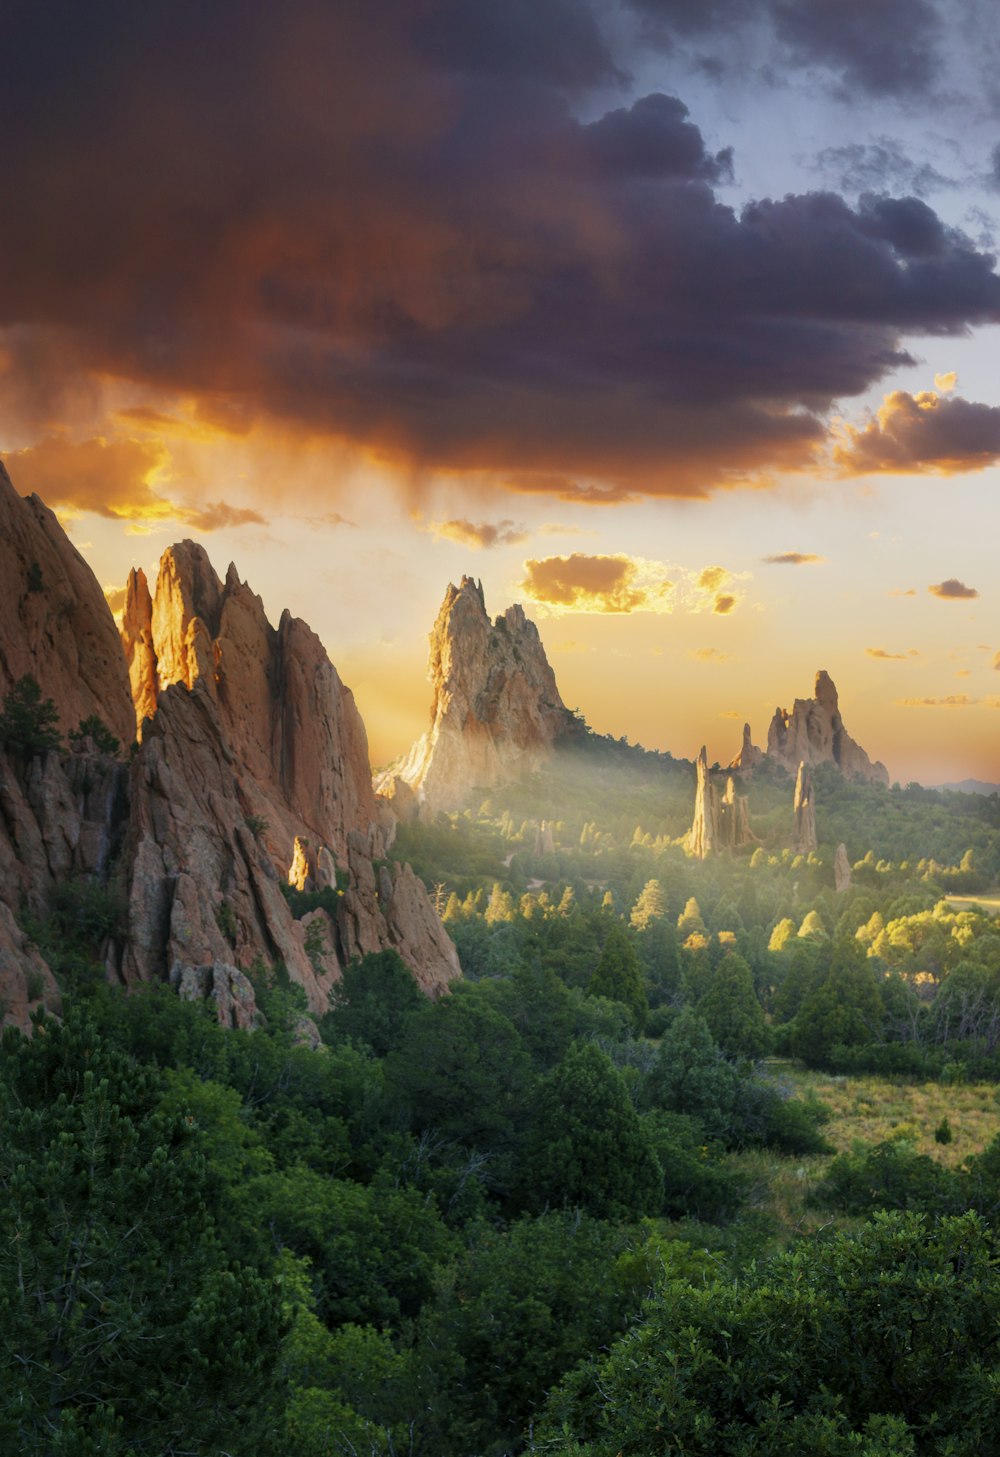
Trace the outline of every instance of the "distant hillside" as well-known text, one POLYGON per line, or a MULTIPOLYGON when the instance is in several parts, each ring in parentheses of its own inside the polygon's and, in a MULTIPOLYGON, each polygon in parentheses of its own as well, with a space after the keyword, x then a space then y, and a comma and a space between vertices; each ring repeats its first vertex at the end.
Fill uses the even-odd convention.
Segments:
POLYGON ((929 787, 942 790, 950 790, 964 793, 988 796, 1000 793, 1000 784, 987 782, 972 778, 968 778, 961 781, 945 783, 929 787))

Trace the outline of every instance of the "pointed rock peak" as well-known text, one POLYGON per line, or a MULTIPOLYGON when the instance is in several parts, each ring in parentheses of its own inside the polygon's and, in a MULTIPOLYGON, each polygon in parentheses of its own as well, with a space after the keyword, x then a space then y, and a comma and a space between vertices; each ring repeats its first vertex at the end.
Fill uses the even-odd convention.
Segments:
POLYGON ((827 670, 817 670, 814 693, 815 699, 833 715, 838 712, 838 694, 837 689, 827 670))
POLYGON ((486 611, 481 582, 465 576, 458 588, 450 583, 430 636, 429 677, 433 686, 430 728, 401 763, 391 766, 377 781, 380 791, 398 777, 409 784, 420 802, 436 810, 459 807, 474 788, 491 786, 538 768, 551 754, 557 740, 580 730, 563 703, 536 627, 518 605, 509 608, 492 623, 486 611))
POLYGON ((763 751, 753 744, 752 739, 750 724, 746 722, 743 727, 743 733, 740 751, 727 767, 742 773, 748 773, 753 770, 763 757, 763 751))
POLYGON ((708 767, 707 760, 707 748, 704 744, 701 748, 696 761, 699 773, 703 774, 707 774, 708 767))
POLYGON ((791 711, 777 707, 768 732, 767 757, 781 764, 792 773, 802 761, 811 766, 830 762, 847 778, 872 783, 889 784, 889 773, 882 763, 872 761, 864 750, 847 732, 840 712, 837 688, 827 670, 818 670, 815 682, 815 698, 796 699, 791 711))

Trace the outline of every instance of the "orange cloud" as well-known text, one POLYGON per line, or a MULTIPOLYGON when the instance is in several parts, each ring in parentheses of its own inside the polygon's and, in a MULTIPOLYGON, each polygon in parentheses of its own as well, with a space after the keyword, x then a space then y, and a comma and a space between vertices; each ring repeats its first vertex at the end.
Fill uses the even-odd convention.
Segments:
POLYGON ((734 595, 728 594, 719 594, 716 598, 712 609, 714 613, 721 615, 725 615, 731 612, 736 605, 737 599, 734 595))
POLYGON ((671 611, 669 596, 674 584, 666 578, 663 565, 621 555, 589 555, 575 553, 569 556, 527 560, 524 564, 526 575, 520 585, 531 599, 555 611, 614 613, 648 612, 667 613, 671 611))
POLYGON ((731 655, 712 647, 702 647, 690 651, 687 656, 694 660, 712 663, 721 663, 729 661, 731 655))
POLYGON ((714 591, 726 583, 730 574, 722 566, 711 566, 703 569, 698 578, 698 586, 707 591, 714 591))
POLYGON ((466 519, 455 519, 431 524, 427 529, 440 539, 449 539, 474 550, 487 549, 498 546, 521 544, 529 538, 529 532, 508 519, 495 523, 484 522, 476 523, 466 519))
POLYGON ((257 511, 235 507, 221 500, 196 507, 161 495, 160 480, 169 480, 172 457, 163 442, 98 437, 76 442, 59 435, 50 435, 34 446, 12 453, 8 458, 17 487, 39 494, 51 508, 69 518, 87 512, 129 523, 129 531, 141 535, 168 521, 177 521, 204 532, 250 524, 267 524, 257 511))
POLYGON ((947 475, 989 467, 1000 459, 1000 408, 928 391, 912 394, 901 389, 886 395, 876 415, 860 429, 845 423, 839 428, 840 439, 834 449, 834 461, 846 475, 875 473, 905 474, 924 473, 947 475))
POLYGON ((866 647, 865 653, 873 658, 885 661, 904 661, 920 655, 919 650, 912 648, 900 653, 892 653, 883 648, 871 647, 866 647))
POLYGON ((126 599, 126 586, 104 585, 102 590, 109 607, 114 615, 123 610, 126 599))
POLYGON ((978 590, 968 586, 957 579, 953 578, 944 580, 940 583, 930 585, 927 589, 929 593, 945 600, 967 600, 977 598, 979 594, 978 590))

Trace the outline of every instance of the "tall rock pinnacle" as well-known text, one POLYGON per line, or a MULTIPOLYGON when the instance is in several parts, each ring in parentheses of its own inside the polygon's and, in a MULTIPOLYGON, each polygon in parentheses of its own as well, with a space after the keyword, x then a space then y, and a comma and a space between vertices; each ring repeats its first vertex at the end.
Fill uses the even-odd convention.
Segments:
POLYGON ((757 841, 750 827, 747 797, 736 795, 733 777, 728 776, 724 794, 720 797, 718 789, 711 779, 708 767, 706 746, 702 746, 696 764, 696 790, 694 816, 687 842, 691 855, 703 860, 723 849, 737 849, 757 841))
POLYGON ((829 674, 823 669, 816 674, 815 695, 812 699, 796 699, 791 711, 777 707, 768 731, 767 756, 781 764, 791 772, 795 772, 801 762, 812 766, 831 762, 849 779, 888 784, 889 774, 883 763, 872 761, 860 745, 847 733, 840 713, 837 690, 829 674))
POLYGON ((750 723, 745 723, 743 729, 743 737, 740 751, 730 764, 729 768, 735 771, 745 773, 751 772, 760 762, 764 756, 763 751, 752 742, 750 723))
POLYGON ((556 740, 575 732, 575 721, 563 703, 537 630, 518 604, 510 607, 492 623, 486 611, 481 583, 464 576, 459 586, 449 585, 430 638, 429 677, 434 687, 430 727, 403 761, 382 774, 376 787, 391 794, 399 780, 408 785, 422 803, 436 810, 458 807, 475 787, 497 784, 536 768, 550 756, 556 740))
POLYGON ((805 762, 800 762, 797 773, 793 804, 794 826, 794 848, 798 854, 807 854, 817 849, 817 840, 814 799, 811 773, 805 762))

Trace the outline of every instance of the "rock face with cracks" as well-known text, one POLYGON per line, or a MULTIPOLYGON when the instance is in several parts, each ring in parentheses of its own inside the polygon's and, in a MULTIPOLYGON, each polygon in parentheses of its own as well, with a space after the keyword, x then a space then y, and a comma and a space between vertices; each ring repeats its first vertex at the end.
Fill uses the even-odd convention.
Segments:
POLYGON ((122 632, 139 710, 154 702, 154 715, 146 713, 139 761, 146 771, 136 796, 144 818, 131 843, 143 925, 156 929, 151 945, 131 947, 122 969, 127 981, 165 963, 179 987, 209 985, 211 995, 240 1019, 249 1014, 225 968, 247 968, 255 958, 281 961, 307 994, 311 1011, 323 1012, 342 964, 356 955, 396 947, 424 989, 437 994, 460 973, 457 954, 417 879, 403 866, 379 880, 371 864, 389 848, 371 783, 365 730, 353 700, 311 628, 286 612, 272 628, 257 597, 230 566, 223 583, 201 546, 184 541, 164 552, 155 594, 151 597, 141 571, 130 575, 122 632), (336 889, 338 865, 349 881, 335 918, 314 912, 308 951, 305 944, 306 921, 292 920, 278 877, 302 891, 336 889))
POLYGON ((136 737, 128 677, 111 612, 92 571, 70 542, 52 512, 35 496, 20 498, 0 462, 0 700, 18 679, 30 675, 38 681, 44 697, 53 700, 59 716, 58 729, 65 734, 91 715, 98 715, 123 745, 136 737))
POLYGON ((579 725, 562 701, 537 630, 517 604, 490 622, 480 582, 464 576, 459 587, 449 586, 430 637, 429 677, 434 688, 430 727, 402 762, 387 770, 375 787, 393 798, 401 797, 395 780, 409 786, 419 803, 434 811, 462 806, 473 789, 503 783, 538 767, 550 757, 557 740, 580 733, 579 725))
POLYGON ((826 670, 818 670, 815 682, 815 696, 810 699, 796 699, 791 711, 777 707, 768 731, 767 755, 793 773, 801 762, 809 766, 833 763, 846 778, 873 783, 889 784, 889 772, 881 762, 874 762, 846 731, 839 709, 838 691, 826 670))
POLYGON ((372 793, 364 729, 352 699, 310 628, 288 614, 272 629, 257 598, 231 568, 223 584, 201 548, 186 542, 166 553, 155 598, 140 571, 130 574, 121 640, 100 587, 53 517, 37 499, 20 500, 0 466, 0 598, 6 608, 0 628, 0 692, 29 673, 56 704, 63 732, 95 713, 126 744, 142 726, 142 745, 131 761, 100 752, 89 738, 61 749, 23 754, 0 747, 0 1021, 27 1027, 34 1006, 60 1007, 53 973, 17 922, 24 912, 43 918, 66 883, 94 884, 119 911, 99 950, 109 976, 126 984, 168 979, 182 996, 210 1000, 224 1025, 251 1027, 257 1015, 249 968, 281 960, 317 1015, 327 1009, 329 992, 347 956, 396 947, 425 989, 435 995, 460 973, 456 951, 409 866, 374 869, 372 860, 385 854, 393 828, 372 793), (339 878, 348 882, 332 916, 321 908, 296 921, 281 889, 296 847, 303 888, 336 890, 339 878))
POLYGON ((190 689, 200 682, 212 697, 249 813, 267 822, 266 838, 273 855, 291 863, 296 835, 304 834, 329 847, 338 861, 345 861, 349 831, 376 822, 377 810, 370 779, 367 736, 350 690, 343 685, 321 642, 305 623, 284 611, 276 629, 268 622, 261 602, 230 564, 224 583, 216 574, 203 547, 186 540, 164 551, 154 597, 140 569, 129 576, 121 631, 140 723, 153 714, 162 692, 176 683, 190 689))

